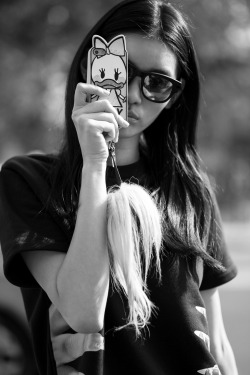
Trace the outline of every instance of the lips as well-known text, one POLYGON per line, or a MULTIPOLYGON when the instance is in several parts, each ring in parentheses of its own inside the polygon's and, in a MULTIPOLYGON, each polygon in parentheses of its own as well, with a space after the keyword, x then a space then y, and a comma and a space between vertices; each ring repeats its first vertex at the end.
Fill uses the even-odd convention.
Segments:
POLYGON ((128 113, 128 117, 135 120, 139 120, 139 116, 133 111, 129 110, 128 113))

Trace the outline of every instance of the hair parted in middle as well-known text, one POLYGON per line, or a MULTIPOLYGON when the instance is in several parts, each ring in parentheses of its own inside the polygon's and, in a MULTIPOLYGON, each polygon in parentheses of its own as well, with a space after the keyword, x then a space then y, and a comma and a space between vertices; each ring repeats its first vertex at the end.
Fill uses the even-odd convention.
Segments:
POLYGON ((196 149, 196 132, 199 107, 200 86, 198 64, 187 22, 181 12, 165 0, 128 0, 120 3, 110 10, 90 31, 80 46, 71 65, 66 90, 66 130, 64 144, 58 156, 57 166, 52 175, 53 189, 50 201, 61 215, 68 219, 73 228, 77 209, 81 170, 83 163, 81 152, 74 124, 71 117, 74 103, 74 96, 76 85, 85 80, 88 51, 91 47, 92 36, 96 33, 108 41, 116 35, 124 33, 133 33, 142 35, 153 40, 161 41, 170 48, 177 58, 178 66, 178 78, 185 82, 184 88, 178 98, 174 100, 170 108, 163 110, 158 117, 143 133, 139 151, 147 166, 147 174, 145 184, 146 190, 139 186, 122 183, 119 189, 111 189, 108 194, 108 207, 107 230, 111 269, 115 285, 127 294, 129 305, 129 317, 126 325, 133 324, 138 335, 148 322, 154 305, 149 299, 147 293, 147 274, 153 260, 160 276, 160 253, 163 238, 164 248, 171 253, 183 256, 201 257, 209 266, 221 267, 219 263, 212 257, 220 240, 220 231, 214 219, 214 202, 212 190, 205 173, 201 171, 200 162, 196 149), (58 186, 61 186, 62 196, 58 196, 58 186))

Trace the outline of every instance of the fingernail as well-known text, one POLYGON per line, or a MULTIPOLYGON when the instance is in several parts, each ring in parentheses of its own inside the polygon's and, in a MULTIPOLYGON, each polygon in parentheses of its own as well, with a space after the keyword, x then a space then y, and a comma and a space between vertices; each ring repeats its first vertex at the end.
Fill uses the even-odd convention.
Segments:
POLYGON ((108 95, 110 95, 110 91, 103 89, 104 93, 108 95))
POLYGON ((123 124, 127 127, 130 125, 129 122, 128 122, 125 120, 123 120, 123 124))

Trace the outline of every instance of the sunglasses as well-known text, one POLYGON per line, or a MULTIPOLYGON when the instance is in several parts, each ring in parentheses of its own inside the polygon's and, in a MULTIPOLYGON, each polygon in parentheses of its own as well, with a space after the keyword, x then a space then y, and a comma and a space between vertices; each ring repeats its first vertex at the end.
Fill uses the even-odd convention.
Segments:
POLYGON ((141 84, 140 88, 143 95, 147 100, 157 103, 161 103, 165 102, 170 99, 173 95, 181 89, 182 84, 181 82, 170 77, 164 74, 155 72, 142 72, 133 64, 129 60, 128 65, 128 83, 129 85, 136 76, 141 77, 141 84))

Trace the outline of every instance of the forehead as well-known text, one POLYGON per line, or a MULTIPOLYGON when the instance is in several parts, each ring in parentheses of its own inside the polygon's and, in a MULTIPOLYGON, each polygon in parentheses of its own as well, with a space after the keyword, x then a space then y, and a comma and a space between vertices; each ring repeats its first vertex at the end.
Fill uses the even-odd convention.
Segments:
POLYGON ((160 41, 146 38, 145 36, 138 34, 125 34, 128 54, 128 58, 140 69, 144 71, 153 71, 155 70, 164 72, 172 77, 176 77, 177 73, 177 59, 175 55, 172 50, 160 41))

